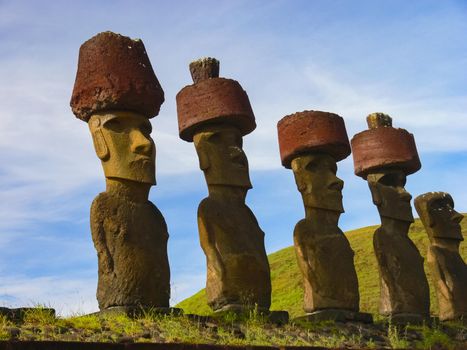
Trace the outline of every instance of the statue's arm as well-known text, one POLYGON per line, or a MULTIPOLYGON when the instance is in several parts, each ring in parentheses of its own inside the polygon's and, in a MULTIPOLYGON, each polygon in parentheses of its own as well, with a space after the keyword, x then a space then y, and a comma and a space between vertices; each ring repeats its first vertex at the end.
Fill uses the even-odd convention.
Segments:
POLYGON ((211 213, 206 207, 206 203, 202 202, 198 210, 198 226, 201 246, 207 257, 210 264, 216 271, 220 276, 223 276, 225 272, 225 268, 222 256, 217 246, 216 237, 216 231, 219 231, 221 228, 217 225, 215 225, 209 217, 211 213))
POLYGON ((97 252, 99 264, 99 268, 106 272, 110 272, 113 271, 113 259, 111 254, 107 243, 104 222, 105 219, 103 213, 105 212, 101 206, 100 199, 98 196, 93 202, 91 208, 91 233, 93 242, 97 252))
POLYGON ((305 239, 308 234, 305 226, 301 220, 296 225, 294 229, 294 244, 297 257, 299 265, 302 270, 302 272, 308 276, 314 276, 313 251, 310 256, 309 251, 312 248, 308 246, 306 239, 305 239))

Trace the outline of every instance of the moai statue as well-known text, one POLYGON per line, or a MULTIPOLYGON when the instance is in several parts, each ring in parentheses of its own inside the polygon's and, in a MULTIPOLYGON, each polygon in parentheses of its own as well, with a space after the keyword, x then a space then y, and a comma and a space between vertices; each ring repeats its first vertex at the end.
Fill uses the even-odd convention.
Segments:
POLYGON ((84 42, 80 49, 77 75, 71 100, 71 107, 76 117, 88 123, 97 156, 101 161, 106 179, 106 190, 94 199, 91 209, 91 233, 98 257, 98 279, 97 298, 101 311, 117 310, 132 313, 141 308, 148 308, 163 311, 169 306, 170 288, 169 279, 170 275, 167 252, 168 231, 164 218, 156 206, 147 199, 151 186, 155 185, 155 146, 151 136, 151 124, 149 119, 157 115, 164 100, 164 94, 153 70, 142 41, 136 40, 110 32, 103 32, 84 42))
POLYGON ((305 209, 305 218, 297 223, 294 230, 294 245, 298 263, 303 276, 304 294, 304 309, 307 315, 301 318, 311 320, 327 320, 372 322, 372 315, 359 312, 359 295, 357 275, 354 264, 354 253, 347 239, 338 226, 339 216, 343 213, 342 196, 343 181, 336 176, 337 162, 346 158, 351 152, 344 120, 336 114, 318 111, 305 111, 286 116, 278 122, 278 135, 282 165, 288 169, 292 168, 298 189, 301 193, 305 209))
POLYGON ((429 289, 423 266, 423 259, 415 245, 408 236, 408 231, 413 219, 410 201, 412 197, 405 189, 406 176, 419 170, 421 166, 418 155, 413 135, 405 130, 392 127, 392 120, 387 114, 375 113, 367 117, 369 129, 355 135, 351 141, 353 153, 355 174, 367 180, 372 195, 373 203, 377 206, 381 220, 381 225, 376 231, 373 238, 374 249, 378 264, 380 280, 380 303, 379 308, 380 314, 388 317, 396 324, 419 324, 429 317, 430 300, 429 295, 429 289))
POLYGON ((467 322, 467 266, 463 260, 459 252, 460 243, 464 240, 460 224, 463 218, 463 215, 454 210, 454 203, 452 198, 448 193, 442 192, 430 192, 419 196, 415 200, 415 207, 428 235, 430 242, 427 255, 427 260, 432 274, 438 301, 439 309, 439 319, 442 321, 461 319, 467 322))
POLYGON ((194 84, 184 87, 176 96, 180 137, 186 141, 194 143, 198 155, 200 168, 204 173, 209 193, 208 197, 202 200, 198 208, 198 226, 201 246, 207 258, 207 274, 206 291, 209 306, 216 312, 229 311, 240 312, 256 307, 263 313, 269 310, 271 299, 270 271, 264 245, 264 235, 253 213, 245 203, 247 191, 252 188, 249 176, 248 162, 242 147, 242 137, 255 130, 255 118, 247 95, 237 81, 218 77, 219 71, 219 61, 211 57, 191 62, 190 69, 194 84))

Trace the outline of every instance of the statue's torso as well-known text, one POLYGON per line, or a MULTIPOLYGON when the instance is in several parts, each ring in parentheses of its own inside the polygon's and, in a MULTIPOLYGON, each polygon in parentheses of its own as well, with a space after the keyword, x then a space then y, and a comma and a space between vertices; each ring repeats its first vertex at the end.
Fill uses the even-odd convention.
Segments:
POLYGON ((124 198, 104 192, 98 195, 93 202, 91 209, 91 227, 93 240, 98 253, 99 267, 99 276, 97 296, 101 308, 113 306, 137 305, 167 307, 170 294, 170 276, 167 252, 167 246, 168 234, 166 224, 160 211, 149 201, 142 203, 132 202, 124 198))
POLYGON ((228 304, 247 304, 252 305, 256 304, 260 307, 269 308, 271 287, 269 266, 264 246, 264 233, 260 228, 251 210, 243 203, 228 203, 207 197, 201 202, 198 209, 198 222, 201 246, 207 257, 207 280, 206 289, 209 303, 215 310, 228 304))
POLYGON ((296 224, 294 232, 294 243, 297 260, 303 276, 305 293, 304 308, 306 312, 312 312, 321 309, 334 308, 358 311, 359 301, 358 282, 353 259, 354 254, 347 239, 338 227, 328 229, 324 228, 318 229, 311 221, 304 219, 296 224))
POLYGON ((381 292, 380 303, 380 314, 387 315, 402 313, 409 313, 423 315, 428 315, 430 302, 429 295, 429 289, 423 265, 423 259, 415 245, 405 233, 405 235, 386 231, 382 228, 378 228, 375 233, 373 239, 374 248, 379 267, 381 292))
POLYGON ((428 264, 433 275, 433 280, 438 298, 439 308, 439 316, 441 320, 445 320, 454 319, 462 317, 467 317, 467 266, 460 255, 458 251, 454 251, 441 247, 433 245, 429 247, 427 257, 428 264))

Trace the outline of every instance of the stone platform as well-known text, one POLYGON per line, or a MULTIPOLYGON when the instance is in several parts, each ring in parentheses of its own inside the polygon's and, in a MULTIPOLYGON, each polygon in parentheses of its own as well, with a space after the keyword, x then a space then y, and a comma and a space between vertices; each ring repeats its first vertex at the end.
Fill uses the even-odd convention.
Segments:
POLYGON ((50 341, 0 341, 0 350, 290 350, 294 349, 313 350, 320 350, 326 348, 318 347, 278 347, 256 346, 228 346, 218 345, 196 344, 164 343, 147 343, 127 344, 105 343, 66 342, 50 341))
POLYGON ((371 314, 367 313, 357 312, 345 310, 335 309, 327 309, 323 310, 319 310, 315 312, 304 315, 293 319, 293 321, 304 322, 302 321, 309 322, 331 321, 340 322, 354 322, 369 323, 373 323, 373 318, 371 314))

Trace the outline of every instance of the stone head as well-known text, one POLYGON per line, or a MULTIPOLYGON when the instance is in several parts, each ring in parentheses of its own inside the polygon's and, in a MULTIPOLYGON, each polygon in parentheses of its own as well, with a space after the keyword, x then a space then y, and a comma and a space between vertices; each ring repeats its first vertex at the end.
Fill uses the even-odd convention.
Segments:
POLYGON ((404 187, 406 183, 406 175, 403 170, 395 169, 385 169, 378 172, 368 174, 367 179, 372 196, 373 203, 377 206, 380 216, 406 222, 413 222, 413 216, 410 201, 412 197, 405 189, 404 187))
POLYGON ((340 213, 344 212, 342 201, 342 197, 343 181, 336 176, 337 168, 336 161, 331 155, 324 153, 316 153, 312 154, 304 154, 297 157, 292 160, 291 164, 298 190, 301 192, 305 207, 317 208, 335 211, 340 213))
POLYGON ((113 111, 93 114, 89 120, 88 124, 91 132, 96 153, 101 160, 106 178, 112 178, 129 180, 153 185, 156 183, 155 176, 155 145, 150 135, 152 128, 148 118, 137 113, 126 111, 113 111))
POLYGON ((463 215, 454 210, 454 202, 450 194, 443 192, 430 192, 419 196, 414 200, 415 207, 431 241, 438 239, 462 241, 463 239, 460 223, 463 219, 463 215))
POLYGON ((224 185, 240 187, 247 189, 252 187, 249 176, 248 163, 247 158, 242 148, 242 135, 239 129, 234 126, 228 125, 214 124, 209 126, 204 126, 194 135, 193 139, 199 159, 200 168, 204 172, 206 179, 208 185, 224 185))

